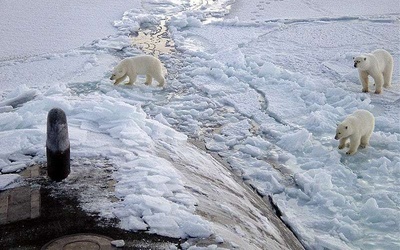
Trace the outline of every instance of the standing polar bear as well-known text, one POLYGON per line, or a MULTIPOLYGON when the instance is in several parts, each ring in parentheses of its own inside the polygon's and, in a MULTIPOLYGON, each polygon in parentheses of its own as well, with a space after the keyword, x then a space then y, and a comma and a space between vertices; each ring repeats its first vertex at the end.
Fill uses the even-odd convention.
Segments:
POLYGON ((354 58, 354 67, 358 69, 360 81, 362 85, 362 92, 368 92, 368 74, 374 79, 375 85, 375 93, 379 95, 382 91, 382 86, 388 89, 391 85, 391 83, 393 68, 393 58, 387 50, 379 49, 367 54, 363 54, 354 58))
POLYGON ((370 138, 374 129, 375 123, 375 119, 372 113, 366 110, 357 110, 352 114, 345 118, 345 120, 337 126, 335 139, 339 140, 339 144, 338 148, 343 149, 346 145, 347 138, 350 142, 349 151, 345 154, 352 155, 357 152, 359 146, 365 148, 369 143, 370 138))
POLYGON ((128 76, 129 78, 128 85, 133 85, 137 79, 137 75, 146 75, 146 80, 145 84, 149 86, 152 82, 153 77, 159 84, 158 86, 164 86, 165 80, 162 70, 163 69, 162 64, 160 60, 152 56, 148 55, 142 55, 138 56, 124 59, 114 68, 110 80, 115 80, 114 86, 124 81, 128 76))

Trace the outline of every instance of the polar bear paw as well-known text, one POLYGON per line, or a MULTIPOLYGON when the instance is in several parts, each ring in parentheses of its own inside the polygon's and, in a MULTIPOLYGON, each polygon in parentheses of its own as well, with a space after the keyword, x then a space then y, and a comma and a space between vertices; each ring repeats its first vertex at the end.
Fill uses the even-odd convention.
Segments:
POLYGON ((354 150, 350 150, 346 152, 346 155, 353 155, 358 151, 354 150))

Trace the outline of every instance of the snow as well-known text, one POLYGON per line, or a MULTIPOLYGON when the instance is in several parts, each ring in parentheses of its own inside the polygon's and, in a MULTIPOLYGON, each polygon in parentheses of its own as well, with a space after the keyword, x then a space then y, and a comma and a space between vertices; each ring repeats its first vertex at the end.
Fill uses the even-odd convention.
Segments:
POLYGON ((0 19, 1 24, 0 33, 8 35, 2 37, 0 43, 0 47, 8 49, 2 51, 0 58, 0 62, 12 58, 26 58, 33 55, 38 55, 63 51, 75 48, 91 42, 96 39, 108 36, 114 34, 115 30, 112 25, 114 20, 120 19, 122 13, 128 9, 140 7, 139 2, 119 0, 110 2, 106 1, 101 1, 93 5, 90 1, 78 0, 71 2, 60 3, 39 1, 31 8, 26 8, 26 1, 22 0, 14 1, 7 0, 2 2, 2 9, 0 19))
MULTIPOLYGON (((307 249, 398 249, 400 245, 400 156, 400 72, 399 25, 400 7, 397 1, 292 1, 163 1, 101 1, 95 6, 85 1, 76 0, 59 5, 41 1, 33 8, 26 8, 24 1, 4 2, 0 11, 1 28, 0 77, 1 89, 0 112, 0 191, 11 187, 19 180, 16 172, 45 159, 46 119, 48 111, 55 107, 63 109, 67 116, 73 165, 70 178, 77 178, 86 170, 78 164, 82 158, 90 162, 106 158, 112 166, 112 179, 116 181, 113 193, 118 201, 89 199, 93 193, 82 194, 82 206, 89 211, 120 219, 120 228, 133 231, 142 230, 167 236, 199 239, 208 237, 214 239, 206 249, 214 249, 224 243, 224 247, 257 248, 267 245, 278 249, 284 241, 274 225, 246 199, 245 193, 226 170, 208 154, 202 152, 190 145, 188 138, 204 140, 207 151, 220 156, 238 174, 261 194, 269 196, 282 213, 282 217, 307 249), (135 86, 113 86, 109 79, 111 70, 122 58, 144 53, 131 37, 147 28, 156 30, 164 22, 169 28, 168 38, 174 42, 176 53, 159 55, 168 71, 166 87, 145 86, 141 77, 135 86), (357 71, 352 66, 352 56, 382 47, 392 53, 395 65, 392 87, 379 95, 361 92, 357 71), (376 127, 368 147, 351 156, 337 149, 338 143, 334 138, 336 124, 357 109, 367 109, 376 117, 376 127), (243 208, 227 190, 228 185, 248 207, 243 208), (214 220, 201 215, 208 213, 214 214, 214 220), (274 243, 266 235, 273 235, 274 243)), ((188 241, 183 247, 197 250, 196 242, 188 241)), ((106 166, 96 162, 93 173, 106 166)))
POLYGON ((125 245, 125 244, 124 240, 114 240, 110 242, 112 245, 118 248, 124 247, 125 245))
POLYGON ((2 174, 4 175, 0 175, 0 190, 3 190, 12 186, 10 185, 16 182, 20 179, 21 179, 21 176, 17 174, 2 174))

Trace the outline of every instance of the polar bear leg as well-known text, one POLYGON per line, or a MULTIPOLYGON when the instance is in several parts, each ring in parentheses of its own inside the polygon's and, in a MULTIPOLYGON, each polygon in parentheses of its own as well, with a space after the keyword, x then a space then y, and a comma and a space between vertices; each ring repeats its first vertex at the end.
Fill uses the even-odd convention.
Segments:
POLYGON ((390 68, 388 65, 388 69, 387 71, 383 73, 384 82, 383 86, 386 88, 392 87, 391 86, 392 75, 393 69, 393 65, 390 65, 390 68))
POLYGON ((339 142, 339 146, 338 147, 339 149, 343 149, 345 147, 347 138, 341 138, 339 142))
POLYGON ((133 75, 129 75, 129 80, 128 85, 133 85, 135 82, 137 78, 137 74, 131 74, 133 75))
POLYGON ((390 72, 390 74, 386 73, 386 75, 384 72, 383 79, 384 77, 384 82, 383 87, 387 88, 391 87, 391 80, 392 76, 390 72))
POLYGON ((362 135, 361 140, 360 147, 365 148, 369 143, 369 139, 370 141, 371 134, 367 134, 363 136, 362 135))
POLYGON ((358 136, 352 136, 350 139, 350 144, 349 151, 345 153, 348 155, 353 155, 357 152, 359 145, 360 147, 360 142, 361 138, 358 136))
POLYGON ((145 84, 147 85, 151 85, 152 81, 152 76, 148 74, 146 74, 146 79, 145 84))
POLYGON ((362 92, 366 92, 370 91, 368 89, 368 73, 364 71, 359 71, 359 76, 362 86, 362 92))
POLYGON ((392 78, 394 64, 393 63, 393 58, 390 54, 383 73, 384 81, 384 85, 382 85, 386 88, 389 88, 391 86, 391 82, 392 78))
POLYGON ((164 87, 165 82, 165 78, 160 74, 155 75, 154 77, 159 84, 158 86, 162 87, 163 85, 164 87))
POLYGON ((118 85, 119 84, 125 80, 127 76, 127 74, 126 74, 120 78, 116 79, 115 83, 114 84, 114 85, 118 85))
POLYGON ((383 80, 384 82, 383 74, 380 73, 375 76, 373 76, 375 83, 375 94, 380 94, 382 92, 383 80))
POLYGON ((365 148, 368 144, 369 146, 369 142, 373 132, 373 126, 372 129, 369 130, 365 135, 361 137, 361 141, 360 146, 363 148, 365 148))

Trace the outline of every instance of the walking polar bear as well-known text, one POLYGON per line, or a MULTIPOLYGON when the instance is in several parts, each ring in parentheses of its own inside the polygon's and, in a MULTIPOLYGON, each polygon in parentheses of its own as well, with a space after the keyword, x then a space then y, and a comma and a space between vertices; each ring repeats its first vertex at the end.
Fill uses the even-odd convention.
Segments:
POLYGON ((149 86, 152 82, 153 77, 159 84, 158 86, 164 86, 165 80, 162 70, 162 64, 160 60, 152 56, 148 55, 142 55, 138 56, 124 59, 114 68, 110 80, 115 80, 114 86, 122 82, 128 77, 129 79, 128 85, 133 85, 136 80, 138 75, 146 75, 146 80, 145 84, 149 86))
POLYGON ((354 57, 354 67, 358 69, 360 81, 362 85, 362 92, 368 92, 368 74, 374 79, 375 85, 375 93, 379 95, 382 91, 382 86, 388 89, 391 85, 391 83, 393 68, 393 58, 387 50, 379 49, 372 52, 373 53, 364 54, 354 57))
POLYGON ((339 144, 338 148, 343 149, 346 145, 347 138, 350 140, 349 150, 345 154, 352 155, 357 152, 359 146, 365 148, 369 143, 370 138, 374 129, 375 123, 375 119, 372 113, 366 110, 357 110, 352 114, 345 118, 345 120, 337 126, 335 139, 339 140, 339 144))

